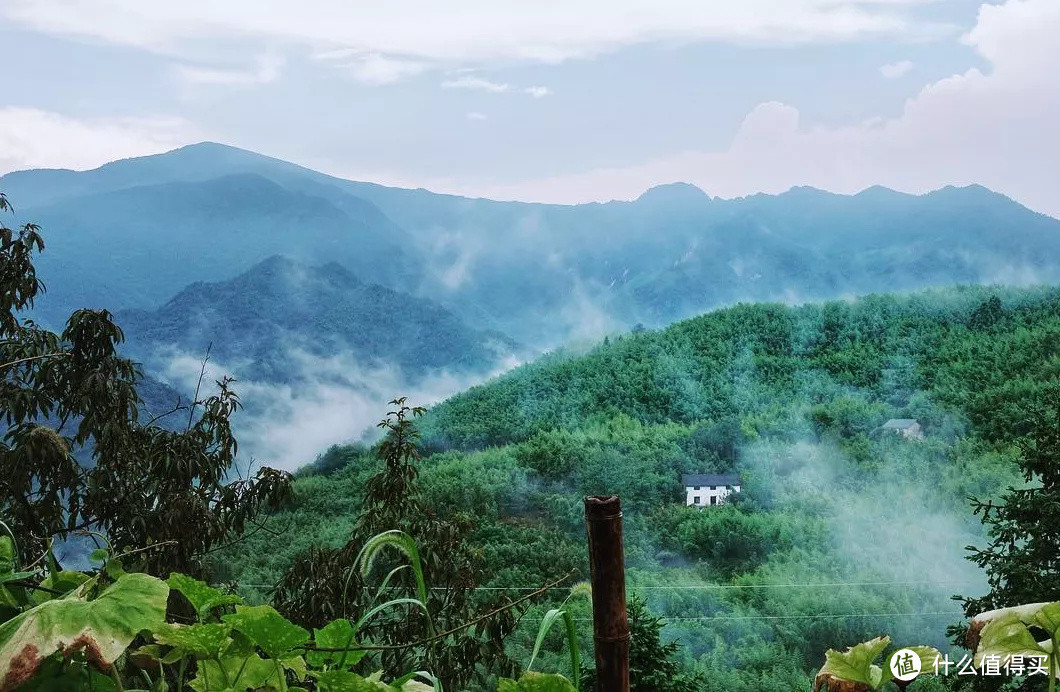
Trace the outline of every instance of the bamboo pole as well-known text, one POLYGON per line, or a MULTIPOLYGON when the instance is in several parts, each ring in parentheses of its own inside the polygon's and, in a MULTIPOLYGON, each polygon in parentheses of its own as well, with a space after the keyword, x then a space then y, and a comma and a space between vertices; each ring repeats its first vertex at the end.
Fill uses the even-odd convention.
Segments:
POLYGON ((617 496, 605 497, 586 497, 584 501, 589 550, 593 613, 594 642, 597 682, 597 692, 629 692, 629 645, 630 633, 627 620, 621 503, 617 496))

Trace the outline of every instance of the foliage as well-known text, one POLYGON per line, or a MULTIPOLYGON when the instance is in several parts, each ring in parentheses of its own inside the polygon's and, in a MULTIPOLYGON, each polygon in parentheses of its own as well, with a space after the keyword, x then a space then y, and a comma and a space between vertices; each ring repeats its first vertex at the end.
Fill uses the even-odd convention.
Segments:
POLYGON ((997 501, 973 499, 974 509, 988 529, 989 545, 983 549, 971 548, 969 559, 984 568, 992 589, 985 597, 965 599, 965 610, 968 615, 1035 598, 1060 598, 1060 567, 1055 560, 1057 545, 1060 540, 1060 518, 1054 510, 1060 503, 1060 469, 1057 464, 1060 454, 1060 383, 1054 382, 1044 389, 1033 405, 1024 428, 1026 435, 1020 442, 1019 466, 1028 485, 1021 488, 1011 488, 997 501))
MULTIPOLYGON (((1060 670, 1055 653, 1060 650, 1060 602, 1030 604, 999 609, 980 614, 973 618, 968 633, 968 644, 974 653, 976 666, 983 667, 989 658, 1005 663, 1015 658, 1037 658, 1046 662, 1047 683, 1049 692, 1053 692, 1060 670), (1045 641, 1038 641, 1037 633, 1045 633, 1045 641)), ((1038 681, 1025 680, 1028 687, 1038 681)))
POLYGON ((25 611, 0 625, 0 689, 12 689, 32 678, 44 660, 58 654, 59 658, 69 658, 76 653, 83 653, 92 664, 106 673, 141 630, 152 630, 160 626, 164 619, 169 588, 158 579, 142 574, 125 574, 91 600, 84 596, 99 586, 95 580, 89 579, 70 597, 49 600, 25 611))
MULTIPOLYGON (((117 353, 124 335, 106 310, 78 310, 71 315, 62 333, 50 332, 23 316, 44 288, 34 269, 35 255, 45 248, 38 228, 30 223, 15 231, 0 224, 0 412, 3 434, 0 449, 0 514, 10 521, 22 559, 30 560, 43 553, 51 536, 66 537, 85 528, 100 532, 117 551, 165 544, 167 549, 141 552, 138 557, 145 567, 159 574, 171 569, 202 572, 202 557, 245 529, 262 509, 277 507, 290 491, 288 474, 262 467, 253 477, 228 483, 228 474, 237 449, 229 421, 240 404, 227 379, 218 382, 218 393, 190 404, 185 429, 173 430, 142 420, 137 385, 141 376, 135 364, 117 353), (87 458, 81 464, 74 454, 87 458)), ((0 194, 0 212, 11 209, 0 194)))
MULTIPOLYGON (((627 605, 627 615, 630 632, 630 692, 682 692, 703 689, 707 681, 701 673, 687 671, 678 659, 679 644, 673 640, 664 642, 660 637, 663 626, 663 620, 652 615, 643 599, 633 595, 627 605)), ((583 686, 587 691, 596 689, 595 669, 587 669, 583 675, 583 686)))
MULTIPOLYGON (((973 508, 987 529, 988 544, 981 548, 969 546, 969 559, 985 569, 990 589, 984 596, 961 598, 965 614, 970 617, 976 613, 1000 609, 1011 603, 1060 598, 1060 568, 1055 559, 1060 533, 1060 518, 1054 510, 1060 500, 1060 476, 1056 462, 1060 457, 1060 384, 1053 382, 1044 388, 1029 404, 1022 430, 1026 435, 1019 442, 1019 466, 1026 484, 1021 487, 1010 487, 999 500, 973 498, 973 508)), ((951 628, 951 635, 959 642, 968 637, 965 628, 959 625, 951 628)), ((1031 689, 1041 681, 1026 681, 1026 688, 1031 689)), ((989 690, 992 681, 986 680, 979 686, 989 690)))
POLYGON ((411 421, 424 410, 407 406, 404 398, 390 402, 395 407, 379 425, 387 434, 376 450, 384 467, 365 482, 360 516, 344 546, 337 548, 316 548, 298 557, 281 582, 274 598, 281 612, 306 626, 318 627, 335 618, 348 618, 359 612, 369 612, 379 594, 368 585, 372 572, 385 573, 384 584, 393 589, 405 589, 417 594, 426 617, 376 619, 366 625, 366 630, 375 640, 388 647, 373 653, 372 658, 386 673, 398 676, 402 670, 432 668, 447 688, 463 689, 471 680, 483 681, 493 674, 511 674, 516 667, 504 654, 504 640, 515 624, 514 614, 506 609, 472 627, 453 629, 464 623, 473 622, 507 602, 476 598, 474 588, 482 574, 482 555, 465 543, 473 525, 466 516, 441 519, 421 498, 417 486, 418 433, 411 421), (396 530, 414 538, 421 551, 403 541, 388 542, 408 557, 415 569, 409 570, 393 565, 374 547, 380 530, 396 530), (403 641, 430 640, 424 647, 413 649, 399 646, 403 641), (434 637, 435 632, 451 631, 444 637, 434 637), (423 584, 433 585, 428 592, 423 584))
MULTIPOLYGON (((23 611, 0 623, 0 690, 89 688, 130 690, 130 685, 146 681, 150 690, 280 690, 394 690, 408 692, 443 689, 440 679, 424 671, 403 674, 390 684, 382 682, 382 670, 367 676, 354 671, 376 645, 366 641, 368 622, 387 611, 411 606, 429 618, 423 587, 417 598, 395 598, 377 604, 354 621, 339 618, 311 632, 287 620, 270 605, 248 606, 239 598, 186 575, 173 573, 166 582, 142 573, 125 573, 120 561, 101 553, 104 566, 98 573, 85 575, 69 593, 58 592, 35 606, 24 594, 38 588, 28 583, 15 592, 5 592, 12 604, 23 611), (181 594, 195 615, 189 622, 172 622, 182 616, 166 610, 171 591, 181 594)), ((358 562, 365 573, 370 572, 375 553, 390 545, 408 557, 411 571, 423 583, 417 547, 405 533, 389 532, 373 537, 358 562)), ((561 676, 527 673, 517 680, 500 680, 500 689, 537 690, 578 690, 561 676)), ((0 542, 0 584, 23 583, 32 572, 15 572, 11 539, 5 535, 0 542)), ((405 642, 407 648, 426 646, 424 642, 405 642)), ((576 642, 572 646, 573 664, 577 670, 576 642)), ((385 591, 389 575, 378 591, 385 591)), ((575 634, 568 620, 568 633, 575 634)))
MULTIPOLYGON (((885 670, 875 663, 890 644, 890 637, 882 636, 866 642, 859 643, 841 652, 830 649, 826 652, 826 661, 817 675, 814 687, 815 692, 822 689, 831 692, 864 692, 881 689, 893 683, 904 689, 905 684, 894 676, 890 669, 885 670)), ((931 647, 913 646, 904 648, 911 650, 919 657, 920 663, 918 674, 925 674, 934 673, 934 662, 941 654, 931 647)))

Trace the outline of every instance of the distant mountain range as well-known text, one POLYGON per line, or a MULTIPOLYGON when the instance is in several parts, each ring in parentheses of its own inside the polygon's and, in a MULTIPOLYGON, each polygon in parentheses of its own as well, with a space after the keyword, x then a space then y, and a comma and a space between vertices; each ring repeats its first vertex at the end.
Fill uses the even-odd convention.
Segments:
POLYGON ((219 144, 203 143, 155 156, 119 161, 85 172, 38 170, 7 174, 0 182, 23 218, 42 223, 49 246, 39 267, 51 290, 41 307, 44 317, 58 317, 85 303, 120 308, 154 308, 192 282, 228 280, 274 254, 313 264, 337 262, 361 280, 437 301, 478 329, 496 330, 543 349, 579 337, 594 338, 641 323, 656 327, 715 307, 743 300, 798 301, 957 283, 1034 283, 1060 280, 1060 222, 979 186, 943 189, 917 197, 878 187, 853 195, 837 195, 810 188, 723 201, 685 183, 654 187, 635 201, 567 206, 472 199, 339 179, 271 158, 219 144))

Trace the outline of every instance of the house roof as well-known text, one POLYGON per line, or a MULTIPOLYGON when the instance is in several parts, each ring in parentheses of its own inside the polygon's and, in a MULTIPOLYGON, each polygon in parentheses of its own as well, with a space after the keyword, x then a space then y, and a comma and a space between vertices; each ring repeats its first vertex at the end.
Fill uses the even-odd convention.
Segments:
POLYGON ((685 487, 712 486, 727 486, 738 485, 740 482, 738 475, 732 474, 682 474, 682 482, 685 487))
POLYGON ((906 429, 917 423, 917 419, 891 419, 884 423, 882 427, 886 429, 906 429))

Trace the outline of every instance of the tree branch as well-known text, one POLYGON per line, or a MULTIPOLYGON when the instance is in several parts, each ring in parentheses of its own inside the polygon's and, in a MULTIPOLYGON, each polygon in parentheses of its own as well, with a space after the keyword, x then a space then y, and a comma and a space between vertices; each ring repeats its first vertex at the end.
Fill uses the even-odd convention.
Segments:
POLYGON ((68 356, 69 354, 65 352, 57 352, 46 354, 21 358, 16 360, 1 364, 0 365, 0 369, 4 369, 10 367, 26 362, 50 358, 68 356))

